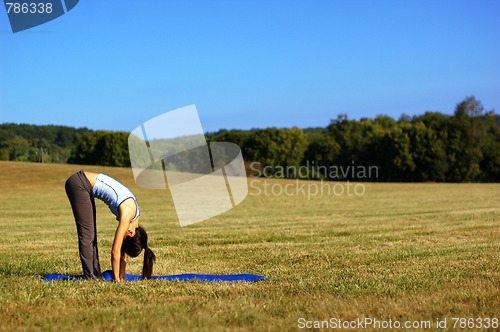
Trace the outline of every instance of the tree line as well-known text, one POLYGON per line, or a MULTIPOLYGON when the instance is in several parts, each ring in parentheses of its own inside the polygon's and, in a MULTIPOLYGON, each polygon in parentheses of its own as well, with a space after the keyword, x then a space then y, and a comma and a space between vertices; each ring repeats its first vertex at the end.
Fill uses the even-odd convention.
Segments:
POLYGON ((243 155, 248 163, 255 162, 248 168, 259 175, 263 174, 262 169, 267 168, 267 173, 287 176, 291 174, 296 176, 298 172, 283 172, 283 170, 305 167, 311 170, 301 173, 310 178, 324 178, 346 180, 379 181, 432 181, 465 182, 475 181, 496 182, 500 181, 500 117, 493 111, 485 112, 483 105, 474 96, 466 98, 457 105, 453 115, 447 115, 436 112, 427 112, 423 115, 411 117, 403 115, 397 121, 388 116, 378 116, 373 119, 348 120, 347 115, 340 115, 325 128, 311 128, 302 130, 298 128, 287 129, 271 128, 248 131, 234 130, 222 130, 209 136, 210 140, 234 142, 242 147, 243 155), (377 167, 377 172, 372 172, 370 176, 358 172, 372 169, 377 167))
MULTIPOLYGON (((241 147, 249 175, 337 180, 378 181, 413 181, 468 182, 474 181, 495 182, 500 181, 500 116, 493 111, 485 111, 480 101, 471 96, 458 103, 452 116, 432 111, 413 117, 403 115, 397 120, 383 115, 370 119, 351 120, 345 115, 340 115, 324 128, 272 128, 245 130, 222 130, 206 134, 207 141, 222 141, 235 143, 241 147), (360 171, 377 169, 368 176, 360 171)), ((129 167, 128 138, 129 132, 93 131, 86 128, 73 128, 61 126, 43 126, 0 124, 0 160, 71 163, 129 167)))
POLYGON ((92 131, 86 128, 74 128, 63 126, 56 126, 52 125, 42 126, 38 126, 26 124, 19 124, 5 123, 0 125, 0 160, 35 162, 67 163, 76 145, 86 138, 92 131))

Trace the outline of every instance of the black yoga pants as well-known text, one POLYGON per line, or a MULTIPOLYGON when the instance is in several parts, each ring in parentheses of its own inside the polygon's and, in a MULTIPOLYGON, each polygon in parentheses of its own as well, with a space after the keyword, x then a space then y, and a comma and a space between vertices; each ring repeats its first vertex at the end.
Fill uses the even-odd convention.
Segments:
POLYGON ((82 170, 68 178, 65 184, 65 190, 72 207, 73 213, 77 228, 80 258, 83 270, 84 277, 89 279, 92 278, 102 279, 102 275, 98 255, 97 239, 96 220, 96 211, 94 198, 92 194, 92 186, 82 170))

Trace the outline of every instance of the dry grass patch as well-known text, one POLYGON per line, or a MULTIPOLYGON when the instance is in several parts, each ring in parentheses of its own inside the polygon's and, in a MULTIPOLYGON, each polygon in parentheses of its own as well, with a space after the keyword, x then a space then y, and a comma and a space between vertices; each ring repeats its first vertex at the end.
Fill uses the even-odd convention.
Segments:
MULTIPOLYGON (((0 162, 0 198, 2 202, 0 257, 0 330, 125 330, 281 331, 296 330, 298 319, 319 320, 335 317, 345 320, 367 317, 397 320, 431 320, 455 317, 497 317, 500 311, 499 274, 500 188, 499 184, 404 184, 366 183, 363 196, 321 196, 287 195, 273 196, 257 195, 257 189, 264 184, 255 178, 247 199, 236 208, 211 220, 184 228, 179 227, 169 192, 142 189, 134 185, 131 169, 60 165, 0 162), (141 204, 142 222, 150 234, 150 245, 158 256, 154 274, 203 273, 254 273, 266 276, 269 281, 256 283, 213 283, 150 281, 121 284, 102 282, 43 282, 42 277, 47 273, 81 274, 77 247, 76 230, 64 189, 65 178, 81 168, 109 174, 131 187, 141 204)), ((104 204, 97 202, 99 241, 102 269, 109 269, 110 249, 116 222, 104 204)), ((128 272, 140 274, 142 257, 129 262, 128 272)), ((296 183, 288 180, 266 180, 278 186, 296 183)))

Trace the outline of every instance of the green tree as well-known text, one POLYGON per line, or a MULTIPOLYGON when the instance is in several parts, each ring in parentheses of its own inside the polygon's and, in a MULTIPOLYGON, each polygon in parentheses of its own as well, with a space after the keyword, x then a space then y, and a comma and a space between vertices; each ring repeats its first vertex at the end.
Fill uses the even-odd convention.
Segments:
POLYGON ((246 141, 250 138, 254 130, 230 130, 222 129, 217 132, 213 133, 208 133, 205 135, 208 142, 231 142, 236 144, 241 147, 241 148, 245 146, 246 141))
POLYGON ((124 132, 96 131, 89 135, 79 144, 76 147, 68 161, 69 163, 93 165, 111 166, 130 167, 130 161, 128 149, 128 133, 124 132))
POLYGON ((484 116, 484 123, 487 135, 486 136, 482 152, 483 158, 480 163, 481 174, 480 178, 484 181, 489 181, 500 182, 500 127, 497 122, 500 122, 500 116, 496 115, 492 110, 484 116))
POLYGON ((379 125, 382 128, 386 130, 390 130, 395 127, 397 126, 397 122, 391 117, 386 115, 377 115, 373 122, 375 125, 379 125))
POLYGON ((476 100, 474 96, 465 98, 461 103, 457 104, 452 122, 452 127, 453 133, 449 132, 453 162, 450 166, 454 169, 452 178, 456 181, 473 181, 478 179, 481 173, 480 167, 480 163, 483 158, 482 150, 485 143, 485 132, 482 119, 484 108, 480 101, 476 100))
POLYGON ((325 166, 334 164, 339 155, 341 148, 339 144, 335 141, 331 135, 324 134, 317 138, 311 142, 305 151, 303 164, 307 164, 312 165, 314 161, 314 165, 318 166, 322 165, 325 166))
POLYGON ((247 160, 251 162, 257 162, 264 166, 268 166, 275 168, 276 166, 285 167, 289 166, 298 167, 303 157, 308 144, 306 136, 302 130, 298 128, 285 129, 273 128, 269 128, 255 131, 245 143, 244 148, 247 160))
POLYGON ((72 148, 82 140, 91 131, 86 128, 79 128, 77 129, 69 127, 48 125, 49 126, 38 126, 34 125, 5 123, 0 125, 0 159, 9 160, 40 162, 43 158, 43 162, 58 162, 63 163, 67 162, 72 148), (20 137, 23 141, 22 145, 23 153, 19 152, 20 137))
POLYGON ((441 181, 445 180, 447 169, 447 165, 446 154, 443 141, 438 136, 436 132, 432 129, 427 127, 424 123, 419 121, 420 122, 415 122, 408 126, 406 128, 410 142, 410 150, 415 166, 412 177, 413 180, 424 181, 428 180, 441 181))
POLYGON ((348 120, 347 115, 339 115, 335 121, 334 119, 327 128, 329 134, 335 143, 339 146, 340 150, 337 157, 331 164, 345 168, 346 169, 354 164, 358 166, 379 166, 377 157, 378 155, 377 146, 391 127, 396 124, 385 117, 380 117, 377 123, 369 119, 361 119, 360 121, 348 120))
POLYGON ((18 161, 27 161, 27 157, 30 153, 29 150, 31 145, 29 141, 25 138, 21 136, 17 135, 12 135, 0 143, 0 147, 8 151, 9 160, 18 161))
POLYGON ((416 166, 411 151, 411 142, 408 134, 411 129, 411 124, 403 124, 393 128, 390 132, 386 133, 377 145, 377 163, 380 167, 380 173, 383 180, 392 181, 411 180, 413 172, 416 166))

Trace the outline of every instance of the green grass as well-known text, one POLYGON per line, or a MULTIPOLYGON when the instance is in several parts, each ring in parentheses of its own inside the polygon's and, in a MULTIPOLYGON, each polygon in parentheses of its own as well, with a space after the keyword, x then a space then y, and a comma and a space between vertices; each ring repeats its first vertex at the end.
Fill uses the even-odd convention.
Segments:
MULTIPOLYGON (((180 228, 168 191, 144 190, 134 185, 131 169, 85 166, 86 170, 107 173, 129 186, 139 199, 142 211, 141 224, 148 230, 151 247, 158 257, 153 274, 208 273, 251 273, 265 275, 269 281, 254 283, 217 283, 150 281, 115 284, 107 282, 85 281, 43 282, 45 273, 81 274, 76 233, 70 206, 64 191, 65 179, 83 166, 0 162, 0 330, 64 330, 221 331, 289 331, 298 329, 298 319, 314 320, 370 318, 396 321, 450 319, 454 317, 499 317, 500 184, 367 184, 364 196, 332 195, 313 196, 310 200, 300 194, 275 196, 255 195, 264 185, 254 178, 249 195, 241 205, 211 220, 187 227, 180 228)), ((102 270, 110 269, 110 249, 116 222, 105 205, 98 200, 98 234, 102 270)), ((142 256, 129 262, 127 273, 141 274, 142 256)), ((296 182, 284 180, 267 180, 269 185, 280 186, 296 182)))

